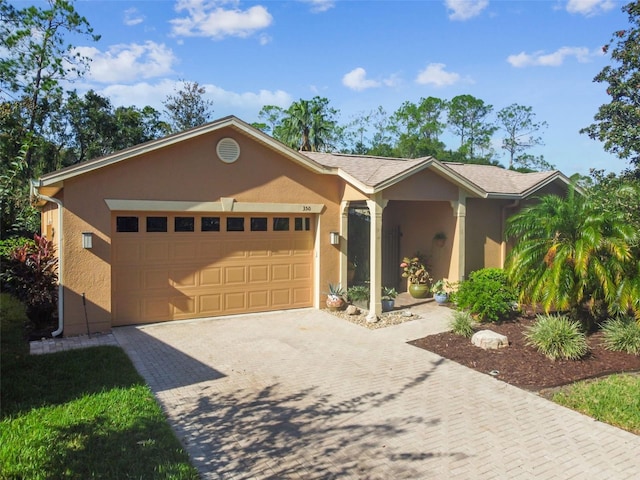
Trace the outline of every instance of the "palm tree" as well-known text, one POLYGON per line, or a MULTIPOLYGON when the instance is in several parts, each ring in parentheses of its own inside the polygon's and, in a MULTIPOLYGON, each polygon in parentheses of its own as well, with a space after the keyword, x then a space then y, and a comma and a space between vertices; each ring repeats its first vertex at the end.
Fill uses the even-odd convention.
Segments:
POLYGON ((337 112, 328 106, 328 102, 326 98, 315 97, 311 100, 300 100, 292 104, 286 111, 286 115, 281 124, 274 129, 274 136, 288 145, 301 151, 319 151, 328 146, 336 126, 334 117, 337 112))
POLYGON ((575 188, 570 188, 566 197, 547 195, 539 198, 539 202, 524 209, 509 219, 506 235, 517 240, 507 259, 506 270, 511 282, 520 289, 520 301, 532 304, 540 304, 548 313, 551 308, 570 311, 577 318, 580 311, 591 310, 603 303, 610 313, 633 309, 633 293, 637 287, 637 274, 630 273, 633 269, 632 245, 636 234, 635 230, 623 221, 621 215, 605 214, 587 197, 576 193, 575 188))

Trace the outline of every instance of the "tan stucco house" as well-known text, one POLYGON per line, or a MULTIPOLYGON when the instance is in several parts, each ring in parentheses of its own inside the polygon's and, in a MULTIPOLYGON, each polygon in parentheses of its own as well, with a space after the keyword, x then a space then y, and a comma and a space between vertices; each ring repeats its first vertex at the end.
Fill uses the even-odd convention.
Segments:
POLYGON ((294 151, 235 117, 227 117, 202 126, 42 176, 32 183, 32 195, 42 210, 42 232, 57 244, 59 259, 59 327, 55 334, 79 334, 109 330, 114 326, 306 307, 322 308, 329 282, 348 287, 348 264, 355 251, 360 253, 359 269, 371 286, 371 312, 381 313, 380 286, 393 286, 403 291, 399 265, 401 258, 419 252, 427 255, 433 278, 461 279, 478 268, 503 265, 507 247, 503 234, 506 218, 532 195, 564 192, 570 180, 558 171, 524 174, 490 166, 444 163, 432 158, 400 159, 294 151), (349 228, 354 215, 365 219, 366 233, 355 238, 349 228))

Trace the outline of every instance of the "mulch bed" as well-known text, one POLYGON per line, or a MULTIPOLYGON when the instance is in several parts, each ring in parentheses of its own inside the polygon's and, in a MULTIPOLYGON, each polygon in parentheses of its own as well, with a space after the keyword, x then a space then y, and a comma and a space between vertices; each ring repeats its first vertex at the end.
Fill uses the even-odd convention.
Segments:
POLYGON ((484 350, 473 345, 470 339, 448 332, 429 336, 409 342, 412 345, 428 350, 441 356, 483 373, 491 374, 498 379, 523 389, 539 392, 543 390, 570 384, 580 380, 589 379, 609 374, 640 371, 640 356, 606 350, 602 345, 602 334, 598 332, 587 336, 590 350, 587 356, 581 360, 560 360, 552 361, 527 344, 524 335, 525 327, 530 326, 535 321, 535 317, 521 317, 512 321, 496 324, 482 324, 477 330, 488 329, 507 336, 509 340, 509 346, 498 350, 484 350))

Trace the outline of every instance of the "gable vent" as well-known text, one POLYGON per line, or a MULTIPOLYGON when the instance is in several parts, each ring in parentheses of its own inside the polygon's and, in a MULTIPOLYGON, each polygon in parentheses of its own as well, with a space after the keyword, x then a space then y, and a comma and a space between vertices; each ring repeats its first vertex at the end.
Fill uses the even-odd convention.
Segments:
POLYGON ((217 145, 216 149, 217 153, 219 159, 226 163, 233 163, 239 158, 240 150, 239 144, 233 139, 228 137, 220 140, 217 145))

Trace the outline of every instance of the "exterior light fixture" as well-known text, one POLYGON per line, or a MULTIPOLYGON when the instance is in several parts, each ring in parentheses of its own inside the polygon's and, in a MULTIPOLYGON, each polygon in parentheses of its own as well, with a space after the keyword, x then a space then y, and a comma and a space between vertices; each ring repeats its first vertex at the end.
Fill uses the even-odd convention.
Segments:
POLYGON ((83 232, 82 235, 82 245, 84 249, 91 249, 93 245, 92 246, 93 240, 93 233, 91 232, 83 232))
POLYGON ((339 232, 335 232, 333 231, 331 232, 330 233, 330 244, 333 245, 338 245, 340 242, 340 237, 339 232))

